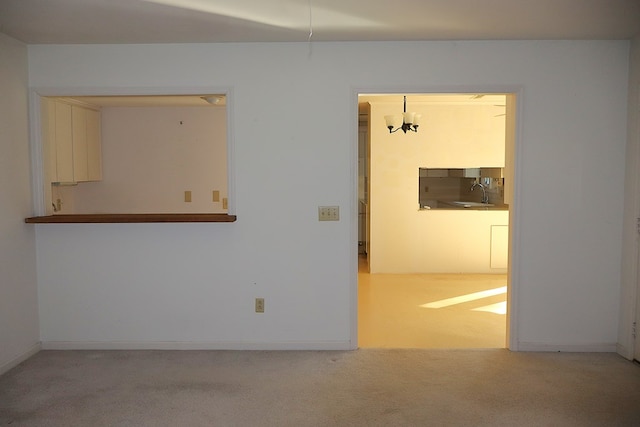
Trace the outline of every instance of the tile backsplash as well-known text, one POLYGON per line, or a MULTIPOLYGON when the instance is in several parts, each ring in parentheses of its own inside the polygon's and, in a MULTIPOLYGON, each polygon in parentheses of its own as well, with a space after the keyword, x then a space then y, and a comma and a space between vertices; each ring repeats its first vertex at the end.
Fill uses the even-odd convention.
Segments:
POLYGON ((439 207, 437 201, 460 201, 481 202, 482 196, 482 190, 478 188, 471 192, 472 185, 477 180, 485 186, 485 190, 489 199, 489 203, 498 206, 504 205, 504 193, 503 178, 495 178, 485 177, 481 178, 459 177, 431 177, 421 176, 419 179, 419 200, 420 208, 428 207, 435 208, 439 207))

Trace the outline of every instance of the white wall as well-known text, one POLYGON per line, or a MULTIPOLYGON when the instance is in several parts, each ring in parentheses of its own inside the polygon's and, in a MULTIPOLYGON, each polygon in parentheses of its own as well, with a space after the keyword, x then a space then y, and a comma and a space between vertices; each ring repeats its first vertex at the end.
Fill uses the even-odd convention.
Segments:
MULTIPOLYGON (((638 277, 638 247, 637 218, 640 218, 640 196, 639 192, 640 184, 640 90, 640 34, 632 40, 630 52, 629 84, 628 101, 628 126, 625 185, 624 220, 621 305, 618 342, 618 353, 630 359, 634 358, 633 321, 640 325, 640 297, 638 277)), ((640 339, 636 344, 635 357, 640 357, 640 339)))
POLYGON ((35 239, 33 227, 26 225, 23 219, 31 215, 30 166, 28 132, 27 49, 25 45, 0 33, 0 137, 0 344, 0 374, 9 369, 37 350, 39 346, 35 250, 35 239))
POLYGON ((402 106, 381 102, 372 102, 370 110, 371 129, 370 159, 370 236, 368 258, 370 273, 506 273, 504 269, 491 269, 491 225, 508 225, 508 211, 477 211, 461 210, 453 211, 419 210, 419 168, 450 168, 505 167, 505 117, 495 117, 495 107, 488 105, 434 104, 420 105, 413 102, 408 109, 423 114, 425 121, 417 133, 390 133, 385 126, 385 116, 402 111, 402 106))
POLYGON ((346 43, 287 43, 111 46, 29 46, 31 87, 101 88, 231 87, 230 110, 233 137, 232 194, 237 222, 225 224, 164 224, 40 225, 36 228, 42 337, 46 345, 60 347, 170 345, 176 341, 207 347, 345 348, 351 346, 356 270, 357 89, 367 92, 412 90, 416 92, 522 88, 514 225, 517 238, 512 249, 519 264, 514 272, 518 348, 611 350, 616 344, 619 305, 628 43, 623 41, 523 41, 519 42, 346 43), (341 205, 341 222, 317 222, 317 205, 341 205), (253 297, 265 297, 266 314, 253 314, 253 297))
POLYGON ((166 213, 220 213, 224 212, 222 201, 227 195, 226 111, 224 107, 106 107, 101 110, 102 122, 102 137, 103 179, 99 182, 81 183, 75 186, 53 188, 62 196, 62 213, 166 213), (185 190, 192 191, 192 201, 185 204, 184 195, 185 190), (219 202, 213 202, 212 190, 219 191, 219 202))

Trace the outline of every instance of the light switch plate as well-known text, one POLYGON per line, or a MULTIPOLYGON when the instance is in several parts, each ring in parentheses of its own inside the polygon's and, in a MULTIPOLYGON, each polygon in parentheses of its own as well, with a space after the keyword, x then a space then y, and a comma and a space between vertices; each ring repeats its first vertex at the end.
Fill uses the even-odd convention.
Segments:
POLYGON ((339 221, 339 206, 318 206, 318 221, 339 221))

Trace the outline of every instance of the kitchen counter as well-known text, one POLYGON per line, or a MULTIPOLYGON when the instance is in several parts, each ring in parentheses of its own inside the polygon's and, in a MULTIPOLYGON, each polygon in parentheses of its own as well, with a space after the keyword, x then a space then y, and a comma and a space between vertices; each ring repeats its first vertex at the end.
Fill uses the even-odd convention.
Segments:
POLYGON ((505 204, 484 204, 479 202, 469 201, 448 201, 438 200, 429 202, 428 205, 420 207, 420 210, 493 210, 491 211, 500 210, 508 210, 509 206, 505 204))
POLYGON ((155 223, 200 222, 236 222, 236 215, 196 213, 192 214, 178 213, 171 214, 161 213, 151 213, 149 214, 80 214, 58 215, 41 216, 26 218, 24 222, 37 224, 52 223, 155 223))

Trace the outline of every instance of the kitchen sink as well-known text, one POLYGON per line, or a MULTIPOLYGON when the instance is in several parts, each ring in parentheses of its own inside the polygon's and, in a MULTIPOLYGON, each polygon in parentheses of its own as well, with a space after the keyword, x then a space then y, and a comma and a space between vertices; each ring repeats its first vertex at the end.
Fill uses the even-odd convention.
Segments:
POLYGON ((456 201, 448 202, 448 203, 465 208, 473 208, 486 207, 490 207, 494 206, 494 204, 475 202, 456 201))

